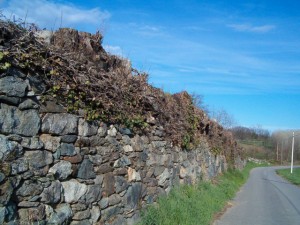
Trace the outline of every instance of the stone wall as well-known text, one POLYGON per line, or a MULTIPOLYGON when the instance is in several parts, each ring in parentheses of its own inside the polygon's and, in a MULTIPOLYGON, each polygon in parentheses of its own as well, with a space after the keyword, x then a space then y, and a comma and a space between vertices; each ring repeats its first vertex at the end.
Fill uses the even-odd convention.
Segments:
POLYGON ((21 221, 9 224, 133 224, 138 220, 141 209, 147 205, 156 202, 159 195, 168 193, 173 186, 182 183, 191 184, 201 180, 208 180, 227 169, 225 157, 221 155, 216 156, 209 152, 210 148, 204 139, 196 149, 189 151, 185 151, 164 140, 165 131, 163 127, 156 126, 154 131, 146 136, 134 134, 129 129, 113 124, 107 124, 99 122, 88 122, 79 116, 66 113, 65 109, 53 101, 44 102, 40 94, 45 90, 42 84, 35 76, 25 75, 16 69, 10 69, 6 74, 2 74, 0 80, 0 224, 15 221, 21 221))

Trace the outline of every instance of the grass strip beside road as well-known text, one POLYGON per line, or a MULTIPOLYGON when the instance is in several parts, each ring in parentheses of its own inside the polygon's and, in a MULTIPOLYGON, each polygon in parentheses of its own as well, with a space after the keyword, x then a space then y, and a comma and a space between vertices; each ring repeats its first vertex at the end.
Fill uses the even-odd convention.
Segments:
POLYGON ((277 173, 278 174, 287 180, 296 185, 300 185, 300 168, 294 168, 293 171, 292 175, 290 172, 290 167, 289 169, 280 169, 276 171, 277 173))
POLYGON ((251 169, 260 166, 267 166, 266 164, 262 165, 256 164, 250 161, 242 171, 234 170, 230 170, 222 175, 218 176, 213 182, 200 182, 196 185, 182 185, 171 190, 169 194, 158 199, 158 204, 148 207, 142 214, 142 219, 139 225, 172 225, 176 224, 185 225, 208 225, 212 223, 214 216, 222 211, 226 205, 227 202, 233 198, 239 189, 247 180, 251 169))

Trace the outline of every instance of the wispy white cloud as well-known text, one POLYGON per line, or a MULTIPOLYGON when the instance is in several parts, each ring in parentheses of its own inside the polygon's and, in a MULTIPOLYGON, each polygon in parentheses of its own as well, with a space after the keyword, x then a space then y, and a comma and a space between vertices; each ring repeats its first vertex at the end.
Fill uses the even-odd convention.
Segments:
POLYGON ((160 36, 164 35, 163 27, 159 26, 149 25, 142 25, 136 28, 138 29, 137 33, 143 36, 152 36, 150 37, 156 36, 160 36))
POLYGON ((228 24, 227 26, 231 28, 236 31, 242 32, 259 33, 266 33, 270 31, 275 29, 277 27, 273 25, 272 25, 252 26, 254 25, 248 24, 228 24))
POLYGON ((186 26, 182 27, 186 30, 195 31, 207 31, 211 30, 202 26, 197 26, 191 25, 190 26, 186 26))
POLYGON ((103 46, 105 50, 111 54, 119 56, 123 56, 123 52, 120 46, 105 45, 103 46))
POLYGON ((235 71, 227 68, 209 67, 205 67, 197 66, 199 67, 186 66, 183 66, 179 67, 179 72, 190 73, 202 73, 213 74, 230 76, 235 77, 247 77, 250 75, 241 71, 235 71))
POLYGON ((102 22, 110 18, 109 12, 100 10, 99 8, 84 9, 69 3, 55 2, 51 0, 12 0, 7 2, 6 6, 2 8, 3 12, 7 17, 11 17, 11 15, 15 15, 16 18, 26 19, 26 21, 35 23, 43 28, 50 28, 54 29, 60 26, 65 26, 72 27, 81 26, 89 24, 91 26, 101 26, 102 22))
POLYGON ((140 27, 140 30, 145 31, 155 32, 159 32, 160 30, 160 28, 155 26, 152 26, 147 25, 140 27))

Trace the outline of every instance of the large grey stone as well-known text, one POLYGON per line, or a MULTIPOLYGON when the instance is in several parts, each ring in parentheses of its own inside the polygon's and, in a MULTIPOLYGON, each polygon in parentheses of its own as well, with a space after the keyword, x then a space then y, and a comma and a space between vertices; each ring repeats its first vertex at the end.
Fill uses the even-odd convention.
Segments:
POLYGON ((40 134, 40 139, 44 144, 44 148, 53 152, 54 152, 59 148, 60 144, 61 138, 56 136, 52 136, 48 134, 42 134, 41 136, 40 134))
POLYGON ((26 180, 16 192, 16 195, 24 197, 33 196, 35 196, 41 194, 43 190, 43 188, 40 181, 32 180, 26 180))
POLYGON ((56 178, 60 180, 64 180, 68 178, 69 174, 70 176, 73 171, 72 168, 72 164, 70 162, 62 160, 61 160, 49 169, 49 173, 53 173, 56 178))
POLYGON ((109 204, 108 197, 106 197, 102 198, 99 202, 99 205, 101 209, 103 209, 107 208, 109 204))
POLYGON ((28 161, 31 168, 38 169, 43 167, 47 165, 50 165, 53 161, 53 157, 51 153, 45 150, 44 151, 38 150, 36 151, 26 151, 25 154, 24 154, 28 161))
POLYGON ((64 107, 58 104, 54 101, 46 101, 40 105, 40 107, 39 112, 42 113, 66 113, 66 110, 63 108, 64 107))
POLYGON ((114 174, 110 172, 111 173, 108 173, 104 175, 103 184, 103 193, 102 195, 106 197, 111 195, 111 194, 115 193, 115 178, 114 174))
POLYGON ((113 166, 112 168, 109 163, 104 163, 106 164, 103 164, 99 166, 95 167, 95 170, 97 174, 104 174, 110 172, 114 171, 113 170, 113 166))
POLYGON ((0 113, 0 132, 6 134, 18 134, 24 136, 34 136, 38 134, 40 127, 40 118, 38 112, 34 109, 22 111, 15 107, 4 104, 1 104, 0 113))
POLYGON ((64 224, 69 224, 73 215, 73 214, 72 210, 69 204, 60 204, 55 210, 54 212, 51 212, 50 217, 48 221, 48 224, 54 225, 55 224, 61 225, 64 224))
POLYGON ((9 140, 8 140, 6 136, 0 134, 0 160, 4 159, 13 150, 9 140))
POLYGON ((93 136, 89 138, 90 144, 91 147, 95 147, 105 145, 103 144, 107 143, 107 140, 104 138, 98 135, 97 136, 93 136))
POLYGON ((79 119, 78 130, 78 135, 87 137, 90 136, 96 135, 98 131, 98 127, 96 123, 97 122, 88 122, 81 118, 79 119))
POLYGON ((127 189, 128 185, 128 183, 126 179, 124 177, 120 176, 116 176, 115 179, 116 182, 115 183, 116 193, 119 193, 127 189))
POLYGON ((41 204, 37 207, 29 208, 22 208, 18 210, 18 216, 20 221, 22 221, 22 224, 33 224, 42 223, 41 221, 44 219, 45 215, 45 206, 41 204))
POLYGON ((18 107, 20 110, 34 109, 38 109, 39 107, 38 103, 34 101, 31 99, 27 99, 21 103, 18 107))
POLYGON ((126 218, 125 220, 124 216, 120 215, 118 215, 112 219, 109 220, 109 224, 112 225, 120 225, 127 224, 126 222, 126 218))
POLYGON ((4 224, 4 221, 6 213, 6 207, 0 207, 0 224, 4 224))
POLYGON ((161 148, 166 146, 167 142, 165 141, 152 141, 151 143, 154 148, 161 148))
POLYGON ((132 135, 131 131, 129 130, 131 129, 125 128, 119 128, 119 132, 124 135, 132 135))
POLYGON ((147 149, 148 147, 149 142, 149 138, 145 136, 143 136, 135 135, 134 138, 131 139, 131 146, 132 146, 134 151, 142 152, 143 151, 147 149))
POLYGON ((133 183, 128 189, 125 196, 125 209, 126 211, 130 211, 138 206, 139 201, 141 200, 142 188, 142 184, 140 183, 133 183))
POLYGON ((11 164, 11 174, 14 175, 22 173, 27 171, 29 168, 28 162, 26 158, 19 158, 21 159, 14 160, 11 164))
POLYGON ((87 206, 84 202, 80 201, 81 202, 83 203, 79 203, 73 204, 71 205, 73 213, 80 211, 86 210, 88 208, 88 204, 87 206))
POLYGON ((156 177, 160 175, 164 172, 165 168, 164 166, 155 166, 154 169, 154 176, 156 177))
POLYGON ((111 195, 108 199, 109 205, 112 206, 117 204, 121 202, 122 198, 121 199, 120 195, 116 194, 111 195))
POLYGON ((114 168, 124 167, 130 165, 131 165, 131 163, 130 159, 126 156, 124 154, 124 156, 114 162, 114 168))
POLYGON ((100 166, 102 163, 102 156, 97 154, 98 155, 89 155, 89 158, 92 163, 96 166, 100 166))
POLYGON ((146 163, 148 166, 159 165, 164 166, 171 162, 171 156, 167 154, 161 154, 163 155, 153 153, 149 153, 147 157, 147 159, 146 163))
POLYGON ((100 200, 101 198, 101 190, 102 190, 100 185, 89 185, 86 194, 82 197, 87 204, 91 204, 100 200))
POLYGON ((122 213, 122 208, 118 206, 112 206, 108 208, 102 210, 101 215, 101 220, 107 221, 109 219, 121 213, 122 213))
POLYGON ((126 223, 128 225, 133 225, 137 224, 141 221, 141 217, 140 212, 137 211, 137 212, 132 215, 131 217, 127 218, 126 223))
POLYGON ((160 186, 164 186, 164 185, 166 181, 166 180, 170 178, 170 174, 168 168, 165 168, 164 172, 156 178, 158 178, 158 185, 160 186))
POLYGON ((59 150, 60 151, 60 155, 65 156, 73 156, 77 154, 75 147, 73 144, 63 143, 62 143, 60 147, 56 150, 59 150))
POLYGON ((71 225, 92 225, 92 221, 91 223, 90 220, 86 219, 82 220, 78 220, 80 221, 73 220, 70 224, 71 225))
POLYGON ((0 91, 8 96, 17 97, 24 97, 25 95, 26 90, 27 86, 26 82, 22 79, 12 76, 7 76, 0 79, 0 91))
POLYGON ((77 135, 65 135, 61 137, 61 141, 67 143, 74 143, 77 139, 77 135))
POLYGON ((107 130, 107 125, 104 123, 102 123, 98 130, 98 135, 101 137, 105 137, 107 130))
POLYGON ((14 188, 13 184, 9 178, 8 180, 7 180, 3 183, 0 185, 0 205, 6 205, 9 201, 13 192, 14 188))
POLYGON ((89 159, 84 159, 82 163, 80 165, 78 170, 77 177, 83 179, 92 179, 96 178, 96 175, 94 171, 93 165, 89 159))
POLYGON ((21 208, 29 208, 38 207, 39 203, 37 202, 26 201, 22 201, 18 203, 18 207, 21 208))
MULTIPOLYGON (((125 145, 130 145, 131 144, 131 140, 129 136, 127 135, 123 135, 122 138, 122 143, 125 145)), ((124 151, 125 151, 125 150, 123 147, 124 151)))
POLYGON ((94 182, 97 186, 98 185, 102 186, 103 180, 103 175, 97 175, 95 179, 94 178, 94 182))
POLYGON ((98 206, 93 206, 91 210, 91 216, 90 221, 93 225, 94 224, 99 220, 101 214, 100 210, 98 206))
POLYGON ((41 195, 41 201, 50 204, 55 204, 59 202, 60 202, 61 199, 62 187, 61 183, 58 181, 53 181, 50 186, 44 189, 41 195))
POLYGON ((22 147, 16 142, 12 141, 9 141, 7 137, 3 135, 0 134, 0 160, 4 160, 9 158, 13 159, 21 155, 23 151, 22 147))
POLYGON ((78 117, 74 115, 65 113, 57 114, 48 113, 43 119, 42 122, 42 132, 47 133, 59 135, 73 134, 77 134, 78 117))
POLYGON ((87 185, 79 183, 77 180, 73 179, 69 180, 71 181, 62 182, 64 198, 66 203, 72 203, 76 202, 86 193, 87 189, 87 185))
POLYGON ((76 212, 73 217, 72 219, 75 220, 80 220, 80 221, 82 220, 89 219, 91 215, 90 211, 88 208, 87 210, 81 211, 76 212))
POLYGON ((116 137, 117 133, 117 132, 116 128, 112 125, 110 125, 110 128, 107 132, 108 135, 112 137, 116 137))
POLYGON ((133 152, 133 150, 132 146, 128 145, 125 145, 123 148, 124 152, 133 152))
POLYGON ((188 170, 188 169, 182 166, 181 168, 180 166, 179 176, 182 180, 183 179, 187 176, 189 171, 188 170))
POLYGON ((38 149, 40 149, 44 147, 43 142, 40 141, 39 137, 34 137, 28 138, 30 137, 25 137, 23 138, 21 143, 22 147, 33 150, 38 149))
POLYGON ((134 169, 129 167, 127 171, 128 173, 128 180, 129 182, 134 181, 141 181, 141 177, 139 172, 138 172, 134 169))

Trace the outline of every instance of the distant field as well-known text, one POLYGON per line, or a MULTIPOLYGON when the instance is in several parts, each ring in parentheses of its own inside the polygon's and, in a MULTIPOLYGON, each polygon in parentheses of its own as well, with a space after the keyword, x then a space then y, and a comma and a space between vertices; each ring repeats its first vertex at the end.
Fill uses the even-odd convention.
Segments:
POLYGON ((255 146, 259 147, 272 148, 272 145, 270 141, 261 140, 253 139, 249 139, 247 140, 238 140, 239 143, 242 144, 255 146))
POLYGON ((281 169, 276 171, 277 173, 278 174, 286 179, 292 183, 298 185, 300 185, 300 168, 294 168, 292 175, 290 172, 290 169, 281 169))
POLYGON ((239 140, 237 141, 239 145, 239 146, 243 148, 245 156, 247 157, 251 157, 261 159, 271 159, 275 157, 274 153, 276 153, 271 149, 270 144, 260 140, 239 140))

